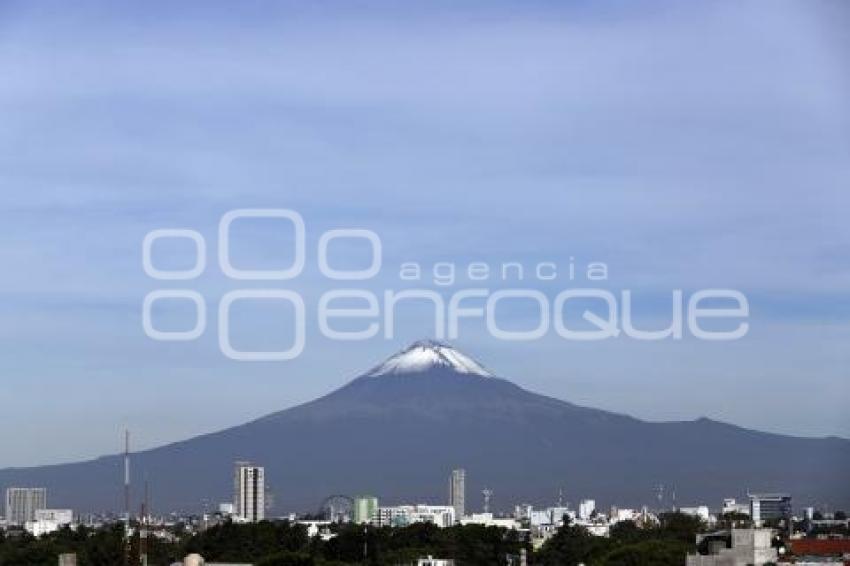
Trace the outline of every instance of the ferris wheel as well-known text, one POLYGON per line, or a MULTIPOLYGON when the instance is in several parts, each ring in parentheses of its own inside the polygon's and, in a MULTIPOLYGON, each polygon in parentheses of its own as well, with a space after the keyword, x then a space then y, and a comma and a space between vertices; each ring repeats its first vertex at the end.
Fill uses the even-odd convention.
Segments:
POLYGON ((328 497, 322 502, 319 511, 319 515, 332 522, 339 523, 350 522, 353 517, 353 509, 354 503, 351 497, 344 495, 335 494, 328 497))

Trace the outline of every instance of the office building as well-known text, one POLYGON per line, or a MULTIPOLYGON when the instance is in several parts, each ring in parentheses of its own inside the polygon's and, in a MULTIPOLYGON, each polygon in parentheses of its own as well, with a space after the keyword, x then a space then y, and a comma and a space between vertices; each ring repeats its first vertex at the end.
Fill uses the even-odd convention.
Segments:
POLYGON ((458 520, 465 515, 465 469, 456 469, 452 471, 449 483, 449 504, 454 508, 455 516, 458 520))
POLYGON ((236 462, 234 474, 234 518, 247 522, 255 522, 262 521, 265 516, 265 495, 264 468, 252 464, 248 462, 236 462))
POLYGON ((47 508, 47 492, 46 488, 32 488, 12 487, 6 489, 5 510, 5 516, 8 524, 23 526, 26 522, 35 520, 36 511, 47 508))
POLYGON ((759 525, 766 521, 790 519, 791 515, 791 496, 787 494, 777 493, 768 493, 764 494, 749 494, 750 504, 750 516, 755 524, 759 525))

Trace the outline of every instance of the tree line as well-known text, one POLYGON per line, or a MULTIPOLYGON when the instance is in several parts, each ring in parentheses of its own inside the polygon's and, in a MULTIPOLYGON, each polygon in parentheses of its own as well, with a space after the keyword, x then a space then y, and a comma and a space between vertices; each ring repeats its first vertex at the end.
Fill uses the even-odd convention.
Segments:
MULTIPOLYGON (((146 537, 144 546, 150 566, 167 565, 181 561, 186 554, 198 553, 211 562, 247 562, 260 566, 383 566, 413 564, 421 557, 453 558, 458 566, 491 566, 495 564, 518 564, 523 551, 529 564, 563 566, 583 563, 592 566, 646 564, 680 566, 687 552, 694 552, 695 535, 705 526, 697 518, 672 513, 661 516, 661 524, 645 527, 626 521, 613 526, 609 537, 592 536, 582 527, 566 522, 536 553, 522 532, 495 527, 470 525, 441 528, 423 522, 399 528, 362 526, 349 524, 332 525, 335 536, 328 540, 308 536, 305 526, 285 521, 265 521, 253 524, 222 523, 197 533, 189 533, 181 526, 174 527, 169 540, 157 537, 146 537)), ((0 565, 29 566, 56 566, 59 553, 76 552, 79 566, 114 566, 124 564, 125 549, 123 525, 115 524, 95 529, 81 526, 74 530, 68 528, 37 538, 24 533, 0 534, 0 565)), ((140 539, 137 531, 131 538, 129 552, 132 564, 138 564, 140 539)))

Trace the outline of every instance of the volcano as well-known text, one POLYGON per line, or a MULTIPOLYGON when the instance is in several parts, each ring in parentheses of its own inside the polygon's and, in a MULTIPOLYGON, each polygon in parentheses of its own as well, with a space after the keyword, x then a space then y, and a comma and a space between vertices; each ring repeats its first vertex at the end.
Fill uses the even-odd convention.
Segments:
MULTIPOLYGON (((265 467, 267 483, 274 496, 274 513, 315 511, 325 497, 334 494, 374 494, 384 503, 445 502, 448 476, 452 468, 466 468, 467 509, 479 508, 477 495, 485 486, 493 491, 492 508, 509 511, 515 503, 553 504, 561 490, 568 499, 593 498, 602 505, 636 506, 655 503, 655 487, 661 483, 676 491, 678 503, 719 505, 722 498, 754 491, 779 491, 792 493, 796 505, 829 503, 834 508, 850 508, 850 441, 838 438, 801 438, 754 431, 703 418, 680 422, 649 422, 532 393, 494 374, 476 360, 445 343, 426 341, 413 344, 327 396, 232 428, 133 454, 133 484, 140 485, 144 476, 150 481, 156 511, 199 511, 205 502, 229 501, 232 497, 232 467, 234 460, 248 460, 265 467)), ((50 505, 88 512, 121 509, 122 455, 113 455, 79 463, 0 470, 0 486, 31 485, 48 487, 50 505)))

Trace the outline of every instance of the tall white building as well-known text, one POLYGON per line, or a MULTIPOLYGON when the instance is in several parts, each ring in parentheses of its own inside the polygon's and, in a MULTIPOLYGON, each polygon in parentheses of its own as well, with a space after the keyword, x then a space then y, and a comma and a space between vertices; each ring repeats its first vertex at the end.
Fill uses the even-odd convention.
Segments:
POLYGON ((264 468, 252 464, 248 462, 236 462, 234 474, 234 517, 249 522, 255 522, 262 521, 265 517, 265 497, 264 468))
POLYGON ((47 492, 46 488, 30 488, 12 487, 6 489, 5 510, 5 515, 6 519, 9 524, 22 525, 29 521, 34 521, 37 510, 46 509, 47 492))
POLYGON ((578 511, 578 515, 579 519, 586 520, 590 519, 595 510, 595 500, 589 499, 585 499, 580 502, 578 511))
POLYGON ((459 521, 465 514, 465 469, 456 469, 452 471, 449 483, 449 504, 454 508, 455 516, 459 521))

